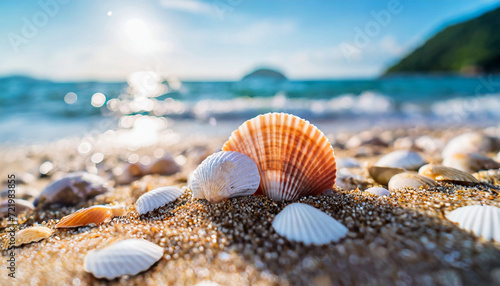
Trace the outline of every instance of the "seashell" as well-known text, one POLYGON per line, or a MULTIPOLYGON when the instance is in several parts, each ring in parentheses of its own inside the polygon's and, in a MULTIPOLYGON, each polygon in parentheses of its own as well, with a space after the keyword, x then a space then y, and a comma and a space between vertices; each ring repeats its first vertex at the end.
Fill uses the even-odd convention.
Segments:
POLYGON ((374 180, 376 182, 383 185, 387 185, 390 180, 394 175, 405 172, 405 170, 401 168, 384 167, 376 166, 371 166, 367 169, 370 175, 374 180))
POLYGON ((348 229, 342 224, 330 216, 312 206, 301 203, 294 203, 285 207, 273 220, 272 225, 274 229, 277 233, 291 241, 295 241, 302 242, 307 245, 320 245, 338 241, 347 235, 348 229))
MULTIPOLYGON (((34 226, 29 228, 28 228, 18 231, 15 235, 15 242, 14 246, 18 246, 31 243, 33 242, 37 242, 41 240, 50 237, 54 231, 49 228, 41 226, 34 226)), ((9 241, 7 240, 4 246, 5 247, 7 246, 9 241)))
POLYGON ((337 167, 338 169, 343 168, 357 168, 361 167, 361 164, 359 162, 359 161, 354 158, 350 157, 345 157, 347 158, 339 158, 337 161, 337 167))
POLYGON ((418 153, 410 151, 404 150, 397 150, 386 155, 379 159, 375 166, 396 168, 400 168, 408 170, 418 170, 418 168, 427 163, 418 153))
POLYGON ((415 147, 420 149, 421 151, 422 149, 425 154, 431 154, 437 152, 438 150, 442 150, 444 144, 443 140, 439 138, 435 138, 427 135, 425 135, 418 137, 415 141, 415 147))
POLYGON ((480 236, 487 240, 493 240, 500 243, 500 208, 492 206, 487 206, 473 205, 458 208, 451 212, 446 216, 449 220, 458 224, 463 229, 473 233, 477 236, 480 236))
POLYGON ((180 166, 176 163, 173 157, 168 153, 164 156, 154 161, 149 165, 144 167, 144 173, 149 174, 172 175, 180 171, 181 170, 180 166))
POLYGON ((143 239, 127 239, 114 243, 107 247, 89 252, 84 259, 84 270, 91 273, 98 278, 105 278, 110 280, 125 275, 135 275, 150 268, 154 264, 163 257, 163 248, 155 244, 143 239))
POLYGON ((8 201, 13 199, 5 199, 7 200, 3 200, 0 206, 0 217, 5 217, 10 215, 8 214, 12 214, 17 217, 19 214, 25 211, 32 210, 34 209, 34 205, 30 202, 22 199, 16 199, 15 198, 14 203, 8 201))
POLYGON ((479 183, 479 181, 472 175, 454 168, 438 165, 432 164, 428 164, 423 166, 419 170, 419 174, 430 178, 437 181, 461 182, 466 183, 479 183))
POLYGON ((61 179, 54 182, 47 186, 40 194, 34 202, 35 206, 47 207, 51 205, 64 205, 71 206, 85 201, 98 195, 106 192, 110 190, 110 188, 106 182, 99 176, 84 172, 75 172, 67 175, 61 179))
POLYGON ((476 172, 478 173, 473 174, 474 177, 481 182, 485 183, 489 183, 495 185, 499 185, 500 183, 500 169, 494 169, 496 170, 491 170, 476 172))
POLYGON ((445 158, 449 157, 457 153, 486 153, 498 150, 499 144, 498 139, 491 137, 479 132, 469 132, 460 135, 451 139, 446 145, 442 152, 442 157, 445 158))
POLYGON ((111 206, 113 207, 108 206, 98 205, 79 210, 76 212, 71 214, 64 217, 56 224, 55 228, 70 228, 89 225, 98 225, 102 223, 108 222, 116 216, 123 216, 126 212, 125 207, 121 205, 111 206))
POLYGON ((463 153, 457 153, 445 158, 442 164, 447 167, 451 167, 465 172, 470 173, 476 172, 482 170, 496 169, 500 168, 500 163, 497 162, 483 155, 476 153, 471 154, 463 153))
POLYGON ((180 188, 174 187, 161 187, 150 191, 142 195, 136 202, 136 209, 140 215, 147 213, 174 201, 184 193, 180 188))
POLYGON ((378 196, 390 196, 390 191, 384 188, 380 187, 372 187, 366 190, 364 191, 378 196))
POLYGON ((287 200, 295 200, 301 197, 311 195, 318 195, 335 185, 336 171, 336 165, 333 150, 325 135, 312 124, 296 116, 283 113, 270 113, 260 115, 243 123, 238 129, 234 131, 222 148, 225 151, 236 151, 247 155, 255 161, 260 172, 261 180, 258 190, 255 194, 263 194, 276 201, 287 200))
POLYGON ((255 163, 251 158, 246 155, 237 152, 225 151, 220 151, 206 158, 195 170, 191 179, 191 188, 193 192, 193 197, 206 199, 213 203, 217 203, 229 198, 254 194, 258 187, 260 182, 260 177, 259 172, 255 163))
POLYGON ((126 165, 126 167, 125 172, 129 174, 130 176, 135 177, 139 177, 144 175, 144 166, 141 165, 143 164, 137 163, 130 163, 126 165))
POLYGON ((435 182, 431 179, 427 177, 411 173, 405 172, 396 175, 391 178, 388 184, 388 188, 391 192, 398 189, 410 187, 417 190, 421 187, 425 188, 438 186, 435 182))

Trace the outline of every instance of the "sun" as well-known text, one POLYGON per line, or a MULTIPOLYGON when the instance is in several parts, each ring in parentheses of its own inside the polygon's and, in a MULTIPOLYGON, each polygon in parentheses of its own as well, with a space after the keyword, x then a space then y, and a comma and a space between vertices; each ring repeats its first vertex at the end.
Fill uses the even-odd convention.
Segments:
POLYGON ((124 28, 125 32, 130 39, 136 42, 146 42, 151 41, 152 37, 152 30, 150 26, 146 23, 140 19, 136 18, 134 18, 127 21, 124 28))

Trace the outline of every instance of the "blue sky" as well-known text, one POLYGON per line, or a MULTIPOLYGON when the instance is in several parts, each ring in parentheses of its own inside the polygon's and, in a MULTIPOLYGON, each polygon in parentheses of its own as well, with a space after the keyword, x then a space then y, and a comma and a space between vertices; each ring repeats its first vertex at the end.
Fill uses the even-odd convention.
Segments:
POLYGON ((146 1, 108 0, 103 1, 67 0, 12 1, 0 0, 0 75, 22 74, 57 80, 123 80, 132 72, 153 70, 164 75, 194 80, 214 80, 237 79, 256 67, 265 66, 280 68, 288 77, 297 79, 362 78, 377 76, 390 64, 409 52, 446 25, 467 19, 499 6, 499 1, 451 0, 447 1, 415 0, 354 1, 288 0, 267 1, 255 0, 168 0, 146 1))

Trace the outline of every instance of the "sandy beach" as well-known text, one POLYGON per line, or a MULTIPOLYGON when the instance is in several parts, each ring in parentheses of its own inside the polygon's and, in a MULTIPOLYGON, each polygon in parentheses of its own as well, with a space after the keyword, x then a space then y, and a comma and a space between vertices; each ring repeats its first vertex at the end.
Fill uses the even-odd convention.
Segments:
MULTIPOLYGON (((60 218, 82 208, 102 204, 125 204, 128 214, 95 227, 88 226, 72 229, 57 229, 49 238, 16 248, 16 285, 192 285, 208 281, 222 285, 492 285, 500 283, 500 244, 475 236, 445 218, 448 212, 462 206, 479 204, 500 207, 498 192, 499 183, 494 181, 483 184, 467 185, 441 182, 435 187, 417 190, 408 187, 391 192, 391 197, 380 197, 364 192, 368 187, 377 186, 365 168, 395 149, 411 149, 420 153, 427 162, 440 163, 442 150, 450 138, 478 128, 443 129, 402 128, 383 131, 369 130, 358 133, 325 134, 334 147, 337 164, 347 157, 360 163, 359 167, 338 167, 336 188, 322 195, 303 197, 299 201, 313 206, 344 224, 349 230, 347 237, 338 242, 319 246, 307 246, 302 243, 289 241, 275 232, 270 224, 274 218, 289 202, 275 202, 263 196, 237 197, 215 205, 203 199, 194 199, 189 189, 176 201, 140 217, 133 205, 140 195, 161 186, 186 186, 189 175, 205 157, 219 150, 228 137, 198 138, 182 138, 174 144, 159 143, 145 148, 112 147, 97 139, 88 153, 81 155, 81 139, 63 140, 44 145, 27 147, 11 147, 2 152, 1 176, 16 173, 18 194, 29 188, 35 195, 51 182, 69 172, 82 171, 98 174, 113 186, 114 190, 73 206, 30 210, 19 214, 17 222, 20 230, 36 224, 53 228, 60 218), (165 248, 164 256, 148 270, 133 276, 125 276, 112 280, 98 279, 83 270, 83 260, 89 251, 101 248, 126 238, 142 238, 165 248), (181 168, 173 175, 147 174, 134 177, 124 175, 136 161, 148 164, 169 154, 181 168), (428 144, 417 144, 422 137, 426 138, 428 144), (103 154, 102 160, 96 160, 96 153, 103 154), (344 176, 349 171, 353 176, 344 176)), ((7 281, 6 259, 9 253, 4 249, 0 281, 7 281)), ((8 219, 1 220, 3 242, 7 239, 8 219)), ((481 130, 490 134, 497 134, 499 128, 494 126, 481 130)), ((487 156, 494 158, 497 153, 489 152, 487 156)))

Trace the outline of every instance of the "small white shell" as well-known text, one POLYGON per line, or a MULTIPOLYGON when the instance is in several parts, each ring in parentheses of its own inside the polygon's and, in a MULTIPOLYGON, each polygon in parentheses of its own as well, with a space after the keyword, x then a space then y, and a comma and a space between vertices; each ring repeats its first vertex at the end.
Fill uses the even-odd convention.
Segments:
POLYGON ((423 165, 427 163, 418 153, 410 151, 404 150, 397 150, 386 155, 381 158, 375 165, 376 166, 396 168, 402 168, 408 170, 416 170, 423 165))
POLYGON ((123 275, 135 275, 149 268, 163 256, 163 248, 155 244, 143 239, 127 239, 115 243, 110 246, 89 252, 85 258, 84 263, 84 270, 91 273, 98 278, 105 278, 110 280, 123 275))
POLYGON ((417 190, 421 187, 427 188, 428 187, 433 187, 437 186, 436 182, 431 179, 427 177, 416 174, 410 173, 401 173, 396 175, 391 178, 388 184, 388 189, 391 191, 402 188, 412 187, 413 189, 417 190))
POLYGON ((382 187, 372 187, 367 189, 364 191, 378 196, 390 196, 390 191, 382 187))
POLYGON ((141 215, 147 213, 174 201, 184 193, 180 188, 174 187, 161 187, 150 191, 142 195, 136 202, 136 208, 137 212, 141 215))
POLYGON ((301 203, 294 203, 285 207, 273 220, 272 225, 277 233, 291 241, 297 241, 302 242, 307 245, 320 245, 338 241, 347 235, 348 229, 342 224, 330 216, 319 210, 309 205, 301 203))
POLYGON ((255 162, 249 156, 233 151, 220 151, 206 158, 197 168, 194 172, 191 182, 191 188, 193 192, 193 196, 197 198, 203 198, 213 203, 218 203, 228 198, 240 196, 251 195, 255 193, 260 183, 260 178, 259 171, 255 162))
POLYGON ((472 206, 467 206, 459 208, 449 213, 447 217, 449 220, 456 223, 463 229, 471 232, 478 236, 482 236, 485 240, 492 240, 500 242, 500 208, 492 206, 484 206, 474 205, 472 206))

